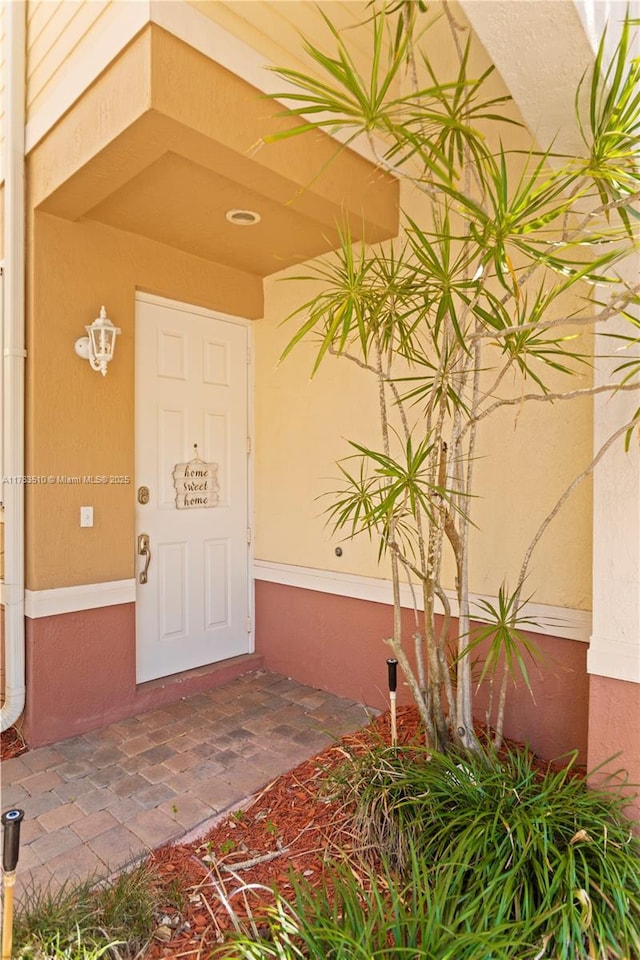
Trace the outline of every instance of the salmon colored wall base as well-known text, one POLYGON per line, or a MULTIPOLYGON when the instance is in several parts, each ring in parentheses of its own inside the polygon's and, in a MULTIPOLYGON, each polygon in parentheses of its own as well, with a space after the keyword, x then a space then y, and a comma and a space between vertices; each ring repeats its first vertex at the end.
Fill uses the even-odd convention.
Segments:
MULTIPOLYGON (((592 770, 604 763, 615 754, 621 753, 590 779, 594 785, 601 783, 603 779, 621 769, 626 771, 631 785, 625 792, 638 795, 640 780, 640 684, 592 675, 590 681, 589 737, 588 769, 592 770)), ((626 810, 630 818, 640 820, 640 798, 636 797, 626 810)))
MULTIPOLYGON (((256 609, 256 652, 263 656, 266 668, 312 685, 381 709, 386 709, 388 699, 385 661, 391 652, 382 639, 392 632, 392 610, 390 606, 259 581, 255 585, 256 609)), ((537 754, 545 758, 557 757, 573 749, 578 749, 581 761, 586 761, 588 703, 588 679, 586 671, 586 644, 559 638, 531 635, 541 654, 540 665, 529 670, 536 703, 522 684, 510 691, 505 718, 505 735, 528 743, 537 754)), ((399 684, 398 703, 410 703, 410 695, 403 685, 399 684)), ((406 631, 409 636, 413 631, 411 613, 406 611, 406 631)), ((484 702, 480 695, 478 717, 483 720, 484 702)))
MULTIPOLYGON (((536 754, 545 759, 560 758, 574 750, 578 751, 577 763, 587 764, 589 685, 586 663, 588 644, 556 636, 546 636, 523 631, 524 636, 532 643, 536 652, 535 663, 525 654, 525 661, 532 689, 531 694, 522 680, 508 689, 505 713, 505 734, 514 740, 527 743, 536 754)), ((476 703, 478 716, 483 719, 487 701, 488 690, 486 686, 478 692, 476 703)), ((478 647, 478 655, 482 658, 482 646, 478 647)))
MULTIPOLYGON (((141 685, 135 683, 135 604, 126 604, 38 619, 27 619, 27 702, 24 730, 27 741, 34 747, 69 737, 218 686, 249 670, 266 668, 379 709, 387 708, 386 660, 391 652, 382 639, 392 631, 392 609, 386 605, 258 581, 256 585, 256 653, 141 685)), ((585 644, 558 638, 534 636, 543 660, 529 670, 536 702, 521 685, 510 691, 504 728, 508 737, 527 742, 538 755, 549 759, 576 748, 585 762, 589 695, 585 644)), ((640 688, 630 683, 624 722, 636 735, 640 725, 640 702, 636 702, 635 727, 631 697, 640 688)), ((604 736, 603 758, 621 747, 619 742, 604 736)), ((410 694, 401 682, 398 693, 399 703, 410 703, 410 694)), ((413 630, 410 611, 406 611, 406 634, 413 630)), ((482 720, 484 705, 481 692, 478 702, 478 715, 482 720)), ((614 715, 605 697, 602 708, 610 718, 614 715)), ((640 779, 640 759, 635 751, 636 780, 640 779)), ((627 748, 632 753, 632 733, 627 748)))
POLYGON ((124 604, 43 618, 26 620, 26 647, 27 693, 24 729, 25 740, 33 747, 55 742, 178 700, 183 697, 212 689, 248 671, 262 667, 262 659, 255 655, 239 657, 216 664, 137 686, 135 680, 135 604, 124 604))

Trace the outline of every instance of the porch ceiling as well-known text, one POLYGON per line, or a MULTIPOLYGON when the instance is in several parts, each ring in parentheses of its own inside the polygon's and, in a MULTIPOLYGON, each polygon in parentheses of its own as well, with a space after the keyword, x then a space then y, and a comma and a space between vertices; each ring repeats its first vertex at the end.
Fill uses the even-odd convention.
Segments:
POLYGON ((353 237, 378 242, 398 233, 398 183, 371 163, 319 132, 268 145, 263 140, 275 131, 289 129, 300 121, 281 115, 284 108, 265 99, 255 88, 158 27, 149 25, 82 97, 28 158, 33 203, 38 209, 70 220, 89 219, 142 236, 216 262, 263 276, 317 255, 337 245, 337 226, 348 220, 353 237), (224 218, 231 208, 255 210, 262 217, 258 225, 237 227, 224 218))

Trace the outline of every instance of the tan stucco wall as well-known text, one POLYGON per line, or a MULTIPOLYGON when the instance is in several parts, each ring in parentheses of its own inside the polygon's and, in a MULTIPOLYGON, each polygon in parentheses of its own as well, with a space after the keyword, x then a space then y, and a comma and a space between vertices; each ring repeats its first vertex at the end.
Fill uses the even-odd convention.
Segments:
MULTIPOLYGON (((30 318, 29 421, 28 471, 40 475, 131 474, 133 462, 133 292, 136 285, 172 297, 252 317, 260 316, 260 283, 253 276, 227 271, 221 287, 219 268, 159 244, 96 224, 72 223, 40 214, 35 221, 30 318), (113 320, 123 328, 117 358, 107 378, 101 379, 73 355, 73 342, 104 301, 113 320), (96 435, 86 431, 85 423, 101 423, 96 435), (61 332, 60 342, 47 336, 49 328, 61 332)), ((265 319, 256 325, 256 446, 255 469, 256 557, 262 559, 373 576, 385 575, 377 566, 376 551, 365 540, 344 545, 342 559, 334 556, 335 541, 322 522, 323 500, 316 499, 334 488, 335 461, 349 452, 345 437, 376 444, 376 391, 365 375, 347 362, 330 361, 310 384, 312 349, 304 346, 277 369, 278 358, 292 331, 278 324, 310 292, 272 277, 265 284, 265 319)), ((472 556, 471 589, 494 594, 505 575, 513 583, 522 555, 539 522, 572 477, 589 459, 592 440, 588 402, 570 418, 563 409, 534 405, 505 411, 496 427, 482 432, 478 449, 477 486, 479 497, 472 514, 480 529, 472 556), (520 507, 522 494, 528 502, 524 513, 520 507)), ((132 576, 133 488, 91 490, 97 519, 93 531, 78 528, 78 507, 88 501, 84 487, 28 489, 29 587, 35 589, 132 576)), ((88 136, 76 137, 78 116, 67 115, 32 158, 32 199, 42 200, 62 176, 55 159, 68 166, 69 153, 50 149, 60 139, 77 150, 72 165, 81 166, 99 142, 106 144, 144 108, 152 80, 140 37, 87 95, 84 118, 88 136), (114 87, 107 96, 111 112, 96 128, 89 100, 105 85, 114 87), (136 67, 126 84, 121 83, 131 61, 136 67)), ((587 609, 590 604, 590 496, 587 484, 568 505, 539 548, 528 588, 537 601, 587 609)), ((259 25, 264 44, 277 43, 293 52, 294 30, 265 30, 265 16, 280 24, 285 20, 313 34, 310 5, 298 3, 236 3, 197 4, 206 14, 249 42, 259 25)), ((331 15, 356 18, 355 4, 331 5, 331 15)), ((202 117, 191 109, 191 123, 196 129, 202 117)), ((482 51, 477 52, 478 69, 487 61, 482 51)), ((500 92, 500 77, 493 78, 495 92, 500 92)), ((156 42, 167 43, 162 32, 156 42)))
MULTIPOLYGON (((285 281, 285 274, 265 280, 265 319, 255 325, 256 357, 256 558, 367 576, 388 576, 388 569, 377 565, 377 545, 371 546, 366 536, 342 545, 344 555, 338 559, 333 551, 340 541, 326 527, 322 513, 330 499, 325 494, 337 488, 335 461, 350 454, 349 439, 381 448, 377 424, 377 388, 365 373, 346 360, 328 357, 314 380, 309 380, 315 354, 313 344, 300 345, 279 365, 279 357, 296 329, 296 320, 282 326, 282 320, 314 291, 311 285, 285 281)), ((472 536, 470 590, 495 595, 504 577, 514 585, 524 553, 537 528, 571 480, 588 464, 591 454, 591 408, 588 399, 577 406, 533 403, 508 408, 479 434, 476 467, 476 500, 472 506, 472 518, 479 528, 472 536)), ((591 598, 591 493, 588 481, 570 500, 539 545, 525 589, 538 602, 589 610, 591 598)), ((450 564, 447 587, 453 588, 453 570, 450 564)))
MULTIPOLYGON (((284 279, 305 272, 299 269, 265 280, 265 319, 256 325, 256 423, 257 437, 256 472, 257 558, 366 576, 389 576, 388 567, 377 565, 377 545, 370 546, 366 536, 341 545, 344 553, 340 559, 333 553, 339 541, 325 525, 323 512, 330 500, 325 494, 336 489, 336 460, 349 455, 348 438, 381 447, 376 421, 377 393, 369 378, 351 363, 328 357, 315 379, 309 380, 315 354, 311 345, 300 346, 278 367, 279 356, 296 328, 294 321, 282 328, 281 321, 315 292, 309 283, 302 287, 284 279), (296 404, 286 403, 290 396, 297 396, 296 404)), ((472 536, 470 587, 473 592, 495 595, 503 580, 514 586, 525 551, 542 521, 571 480, 590 462, 592 447, 591 400, 586 400, 575 406, 532 403, 508 408, 479 433, 472 518, 479 528, 472 536)), ((537 602, 582 609, 591 607, 591 484, 587 480, 572 497, 537 548, 524 592, 537 602)), ((440 78, 451 74, 454 53, 447 25, 443 18, 427 36, 429 54, 440 78)), ((506 149, 527 152, 532 141, 529 132, 514 126, 500 132, 506 149)), ((426 222, 420 195, 403 184, 403 207, 419 222, 426 222)), ((474 44, 469 71, 478 77, 490 64, 482 45, 474 44)), ((499 73, 493 72, 486 89, 486 96, 499 97, 507 93, 499 73)), ((567 389, 567 381, 553 373, 545 374, 551 389, 567 389)), ((454 588, 453 562, 445 563, 446 587, 454 588)), ((590 373, 586 367, 584 377, 571 382, 569 389, 590 384, 590 373)), ((522 159, 511 159, 513 182, 517 182, 522 159)), ((521 120, 514 104, 501 107, 515 120, 521 120)), ((567 312, 580 306, 575 299, 561 305, 567 312)), ((492 142, 499 148, 495 126, 487 128, 492 142)), ((592 344, 587 336, 580 348, 588 354, 592 344)), ((455 15, 462 24, 466 17, 456 6, 455 15)), ((535 384, 529 380, 525 392, 536 392, 535 384)), ((522 389, 519 382, 511 387, 517 397, 522 389)))
MULTIPOLYGON (((35 211, 29 227, 29 276, 27 398, 27 473, 47 482, 30 485, 27 494, 27 584, 33 590, 128 578, 133 573, 134 449, 134 294, 136 288, 250 318, 262 316, 261 262, 229 257, 224 268, 213 255, 205 258, 178 249, 194 203, 203 207, 207 198, 192 183, 190 203, 175 211, 175 193, 182 197, 190 181, 176 174, 163 193, 153 193, 141 229, 121 219, 118 230, 102 210, 102 224, 94 206, 157 159, 195 144, 202 164, 221 153, 223 172, 241 181, 249 147, 274 112, 252 87, 215 65, 201 54, 157 27, 146 27, 28 156, 29 208, 35 211), (113 322, 123 329, 108 377, 99 377, 74 355, 73 344, 104 303, 113 322), (119 486, 62 483, 57 477, 130 476, 133 482, 119 486), (95 506, 94 528, 79 528, 79 506, 95 506), (166 229, 146 237, 141 235, 156 221, 166 229), (172 207, 176 220, 170 221, 167 210, 172 207)), ((321 186, 311 186, 300 198, 307 233, 320 237, 346 197, 348 207, 356 198, 386 237, 396 228, 397 190, 390 176, 368 181, 373 169, 363 158, 343 152, 328 169, 321 186)), ((334 147, 323 134, 261 151, 252 186, 262 174, 261 190, 281 212, 317 165, 334 156, 334 147)), ((279 224, 268 208, 263 219, 274 233, 273 242, 262 241, 264 255, 277 249, 277 231, 292 230, 286 218, 279 224)), ((211 236, 225 236, 226 222, 222 216, 204 224, 211 236)))
POLYGON ((260 279, 180 253, 163 245, 94 224, 73 223, 38 213, 32 227, 28 319, 27 415, 26 473, 39 477, 114 475, 131 477, 131 483, 119 485, 46 483, 27 487, 27 587, 35 590, 133 577, 134 493, 134 298, 136 289, 254 319, 262 313, 260 279), (114 359, 105 378, 74 354, 74 342, 95 317, 103 303, 114 323, 122 328, 114 359), (94 505, 94 528, 81 529, 78 523, 80 505, 94 505))
POLYGON ((256 454, 255 469, 256 557, 260 559, 376 576, 376 566, 366 539, 343 545, 344 556, 338 561, 333 550, 342 541, 325 528, 322 513, 326 504, 318 498, 336 486, 331 482, 339 475, 333 461, 348 454, 345 437, 376 443, 377 389, 365 373, 347 362, 334 362, 331 357, 311 381, 310 376, 315 356, 313 345, 304 342, 279 366, 279 357, 296 329, 295 320, 283 326, 282 321, 298 305, 313 294, 314 286, 286 279, 302 273, 299 268, 265 280, 265 319, 255 325, 256 454))
MULTIPOLYGON (((471 584, 473 591, 495 595, 503 579, 511 586, 515 585, 523 558, 540 525, 569 485, 589 464, 592 454, 592 407, 590 399, 555 404, 535 402, 506 408, 479 431, 476 472, 476 492, 479 498, 472 508, 472 518, 478 529, 472 536, 471 584)), ((536 549, 523 594, 536 602, 589 610, 591 605, 592 516, 592 486, 589 478, 575 492, 554 520, 536 549)), ((549 378, 553 389, 570 390, 589 385, 589 376, 568 383, 557 377, 549 378)), ((537 392, 529 382, 526 392, 537 392)))

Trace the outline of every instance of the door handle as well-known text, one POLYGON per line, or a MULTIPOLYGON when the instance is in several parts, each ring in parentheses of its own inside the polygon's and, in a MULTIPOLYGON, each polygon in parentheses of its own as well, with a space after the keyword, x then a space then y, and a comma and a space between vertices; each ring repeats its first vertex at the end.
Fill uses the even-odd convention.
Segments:
POLYGON ((148 570, 151 560, 150 537, 147 533, 141 533, 138 537, 138 547, 137 549, 138 555, 145 557, 145 565, 139 576, 139 582, 142 584, 146 584, 148 580, 148 570))

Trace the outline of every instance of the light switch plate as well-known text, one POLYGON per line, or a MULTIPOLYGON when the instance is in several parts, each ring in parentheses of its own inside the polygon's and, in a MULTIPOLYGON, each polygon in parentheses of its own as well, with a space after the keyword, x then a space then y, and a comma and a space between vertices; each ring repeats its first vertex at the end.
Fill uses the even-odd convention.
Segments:
POLYGON ((80 509, 80 527, 93 527, 93 506, 82 506, 80 509))

